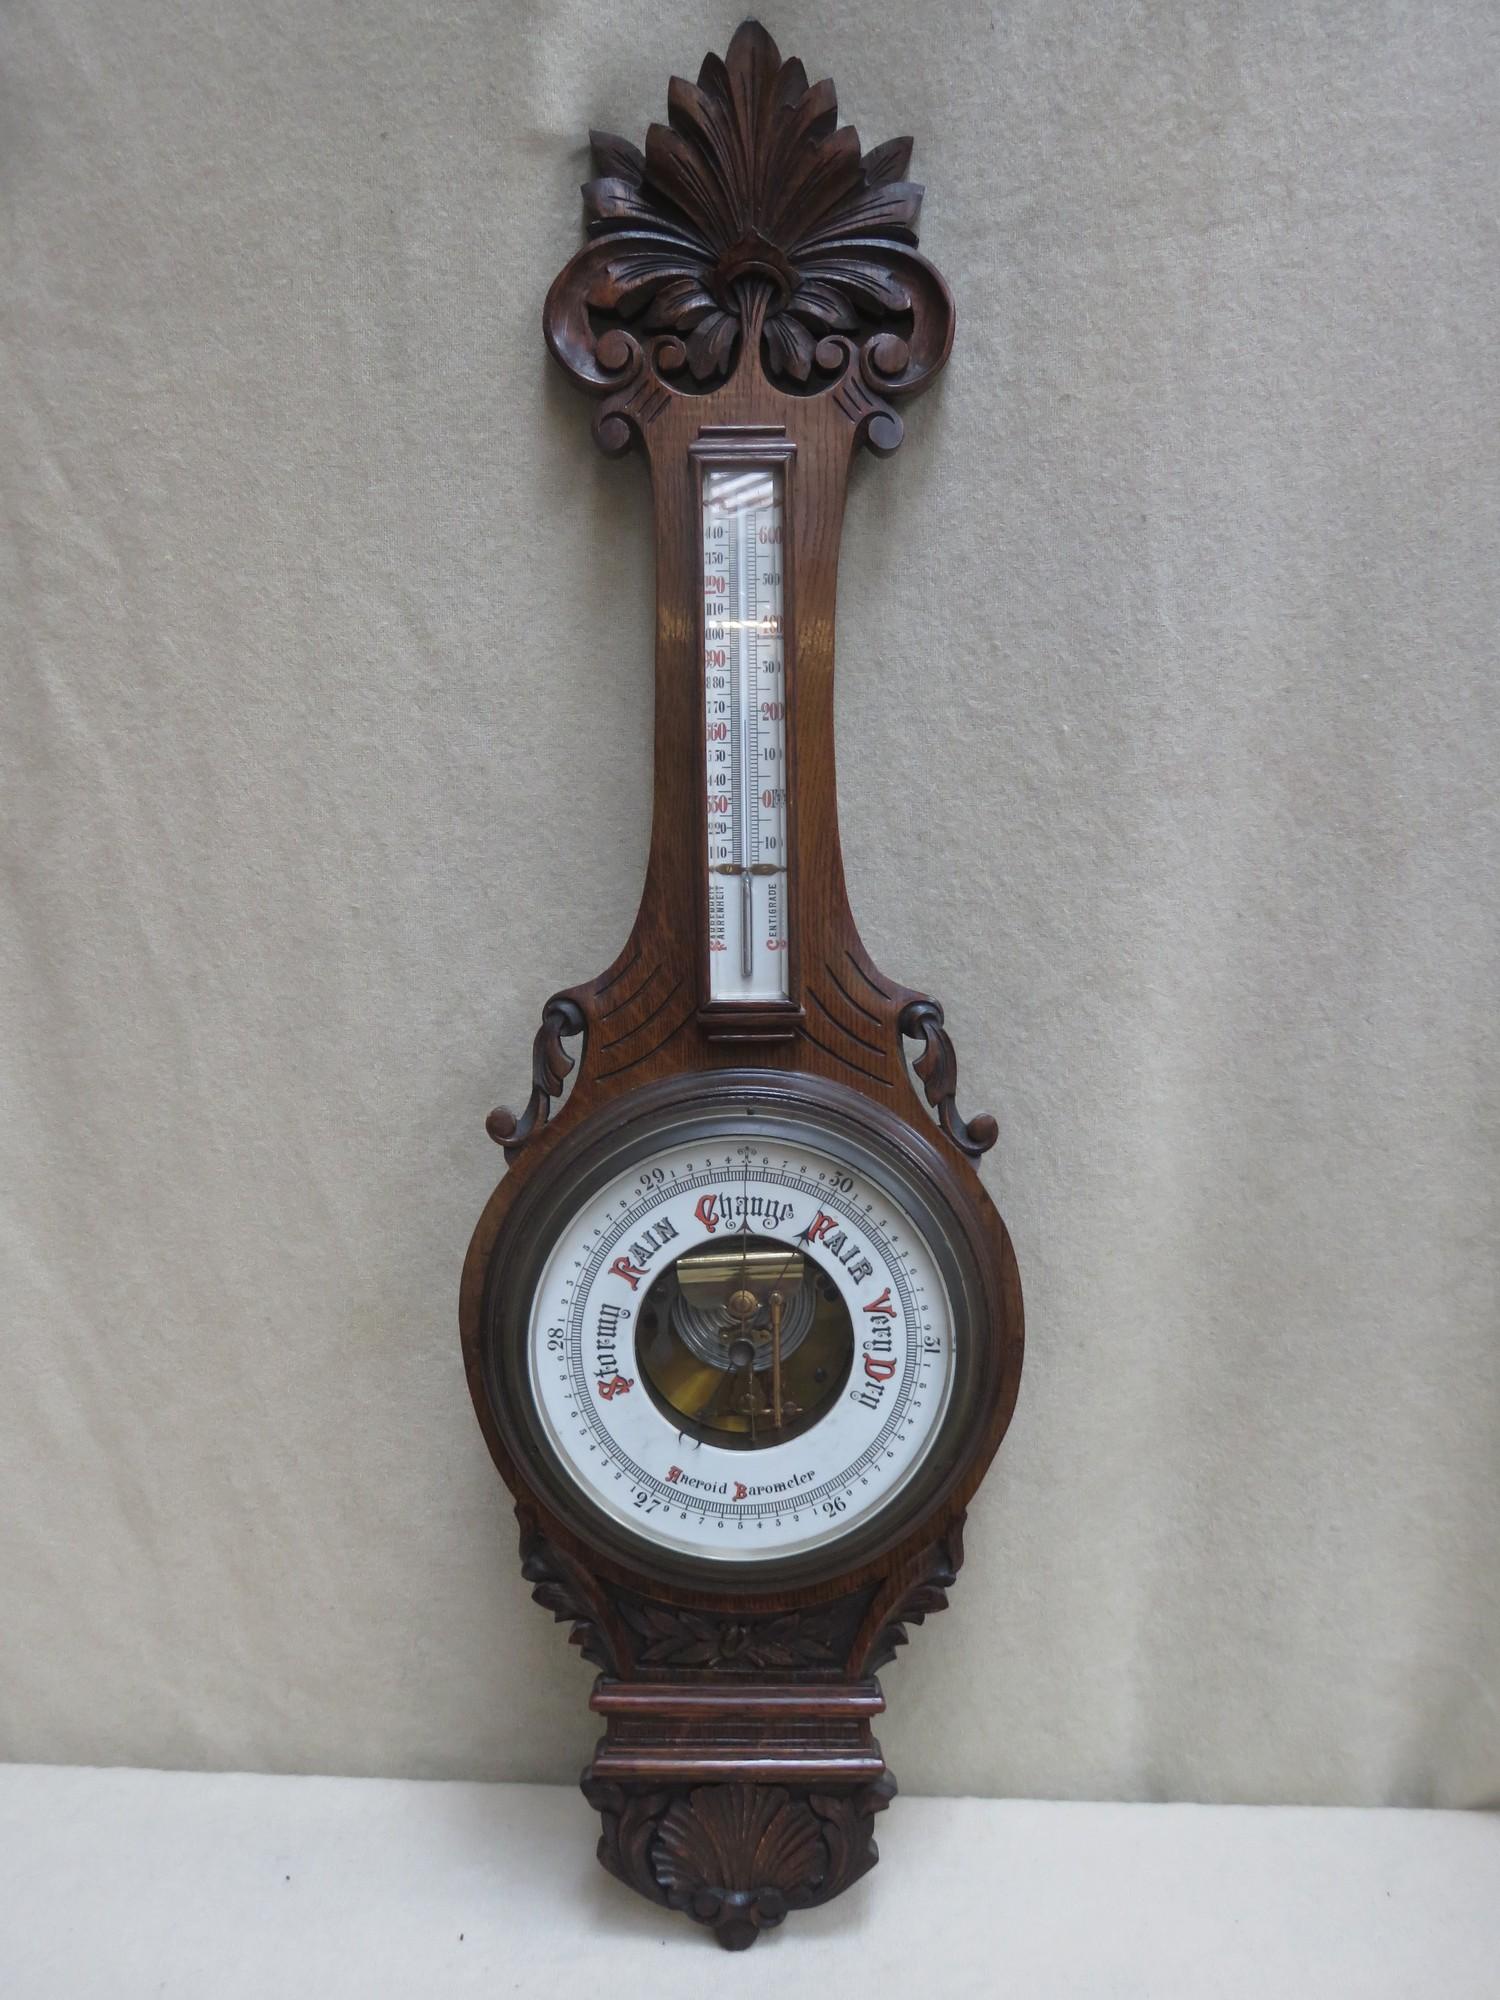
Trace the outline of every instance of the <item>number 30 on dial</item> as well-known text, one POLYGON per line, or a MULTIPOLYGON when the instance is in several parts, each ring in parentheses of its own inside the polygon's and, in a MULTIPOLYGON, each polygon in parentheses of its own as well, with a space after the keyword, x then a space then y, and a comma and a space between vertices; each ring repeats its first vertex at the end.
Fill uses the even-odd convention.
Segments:
POLYGON ((758 1117, 731 1110, 666 1122, 569 1177, 572 1189, 530 1233, 533 1254, 513 1300, 490 1299, 486 1360, 500 1409, 520 1410, 545 1462, 560 1473, 564 1499, 613 1539, 722 1567, 776 1565, 877 1532, 940 1472, 940 1442, 954 1415, 965 1325, 962 1246, 912 1167, 841 1123, 803 1114, 758 1117))

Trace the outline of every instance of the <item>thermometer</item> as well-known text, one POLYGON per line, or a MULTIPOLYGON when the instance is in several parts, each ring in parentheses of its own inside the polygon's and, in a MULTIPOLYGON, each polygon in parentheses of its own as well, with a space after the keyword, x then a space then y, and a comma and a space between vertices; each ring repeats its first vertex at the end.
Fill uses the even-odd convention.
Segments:
POLYGON ((713 1001, 776 1001, 788 998, 787 817, 787 759, 782 472, 777 467, 705 467, 702 488, 704 614, 704 696, 710 995, 713 1001))

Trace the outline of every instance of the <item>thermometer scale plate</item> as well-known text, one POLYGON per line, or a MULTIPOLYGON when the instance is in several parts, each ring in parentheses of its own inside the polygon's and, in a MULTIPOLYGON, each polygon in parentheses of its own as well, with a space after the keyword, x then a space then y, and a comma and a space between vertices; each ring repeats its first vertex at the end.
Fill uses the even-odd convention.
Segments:
POLYGON ((794 953, 789 664, 795 652, 789 584, 789 475, 794 448, 781 432, 726 434, 706 430, 691 451, 699 467, 698 492, 702 558, 702 753, 701 854, 704 961, 700 988, 706 1016, 752 1033, 758 1015, 772 1034, 797 1006, 794 953))

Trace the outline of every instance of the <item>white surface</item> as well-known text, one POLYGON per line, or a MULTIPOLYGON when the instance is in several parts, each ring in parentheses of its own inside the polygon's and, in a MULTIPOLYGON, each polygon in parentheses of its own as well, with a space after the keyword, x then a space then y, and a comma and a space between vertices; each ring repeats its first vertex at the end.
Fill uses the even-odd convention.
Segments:
MULTIPOLYGON (((927 247, 959 300, 954 360, 891 463, 861 465, 850 501, 840 591, 841 790, 854 906, 879 963, 947 1003, 967 1109, 1002 1117, 988 1175, 1018 1243, 1031 1339, 1016 1425, 975 1511, 955 1601, 890 1674, 883 1741, 908 1790, 1460 1804, 1500 1798, 1500 1228, 1496 1228, 1500 339, 1500 11, 1491 0, 954 0, 778 5, 768 18, 873 142, 914 132, 927 247)), ((653 617, 644 471, 594 451, 587 406, 544 358, 540 300, 579 236, 587 125, 640 134, 738 10, 697 0, 10 0, 0 11, 0 800, 0 1752, 55 1761, 571 1779, 588 1751, 587 1671, 529 1600, 459 1367, 454 1308, 462 1249, 501 1163, 480 1121, 524 1093, 543 998, 608 963, 636 905, 644 852, 653 617)))
POLYGON ((9 2000, 242 2000, 315 1996, 540 1995, 599 1991, 669 2000, 757 1994, 841 1996, 874 1979, 882 1992, 934 1995, 1098 1996, 1098 2000, 1492 2000, 1500 1954, 1500 1824, 1487 1816, 1432 1812, 1060 1805, 932 1798, 897 1801, 881 1820, 879 1867, 834 1905, 798 1915, 735 1958, 682 1917, 659 1912, 605 1876, 591 1855, 598 1822, 576 1792, 555 1788, 11 1767, 0 1771, 0 1992, 9 2000))
POLYGON ((869 1159, 817 1149, 818 1128, 757 1140, 758 1161, 740 1163, 744 1117, 726 1113, 711 1133, 678 1134, 610 1179, 560 1230, 534 1293, 526 1361, 537 1404, 556 1453, 587 1497, 627 1533, 702 1560, 768 1561, 828 1545, 858 1525, 871 1526, 919 1470, 951 1403, 956 1360, 952 1306, 930 1237, 869 1171, 869 1159), (628 1358, 635 1325, 647 1314, 654 1282, 673 1258, 723 1244, 739 1224, 775 1240, 772 1269, 784 1275, 799 1256, 835 1288, 854 1341, 883 1365, 893 1349, 889 1383, 863 1373, 860 1359, 849 1360, 849 1383, 807 1432, 747 1453, 741 1443, 685 1442, 681 1417, 660 1405, 643 1380, 596 1398, 592 1378, 621 1383, 621 1368, 647 1372, 628 1358), (642 1187, 646 1168, 658 1175, 658 1185, 642 1187), (707 1225, 698 1210, 712 1200, 707 1225))

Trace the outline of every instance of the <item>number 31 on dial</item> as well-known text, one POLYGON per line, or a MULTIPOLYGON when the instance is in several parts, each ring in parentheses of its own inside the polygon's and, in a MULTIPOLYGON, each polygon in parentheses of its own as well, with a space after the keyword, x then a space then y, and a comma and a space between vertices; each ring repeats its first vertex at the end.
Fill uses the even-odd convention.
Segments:
POLYGON ((629 1536, 712 1560, 761 1563, 838 1539, 892 1505, 924 1462, 947 1412, 953 1369, 954 1317, 938 1261, 908 1209, 881 1180, 816 1143, 728 1143, 725 1137, 674 1143, 618 1174, 575 1211, 558 1234, 533 1296, 528 1345, 529 1386, 546 1435, 579 1493, 629 1536))

